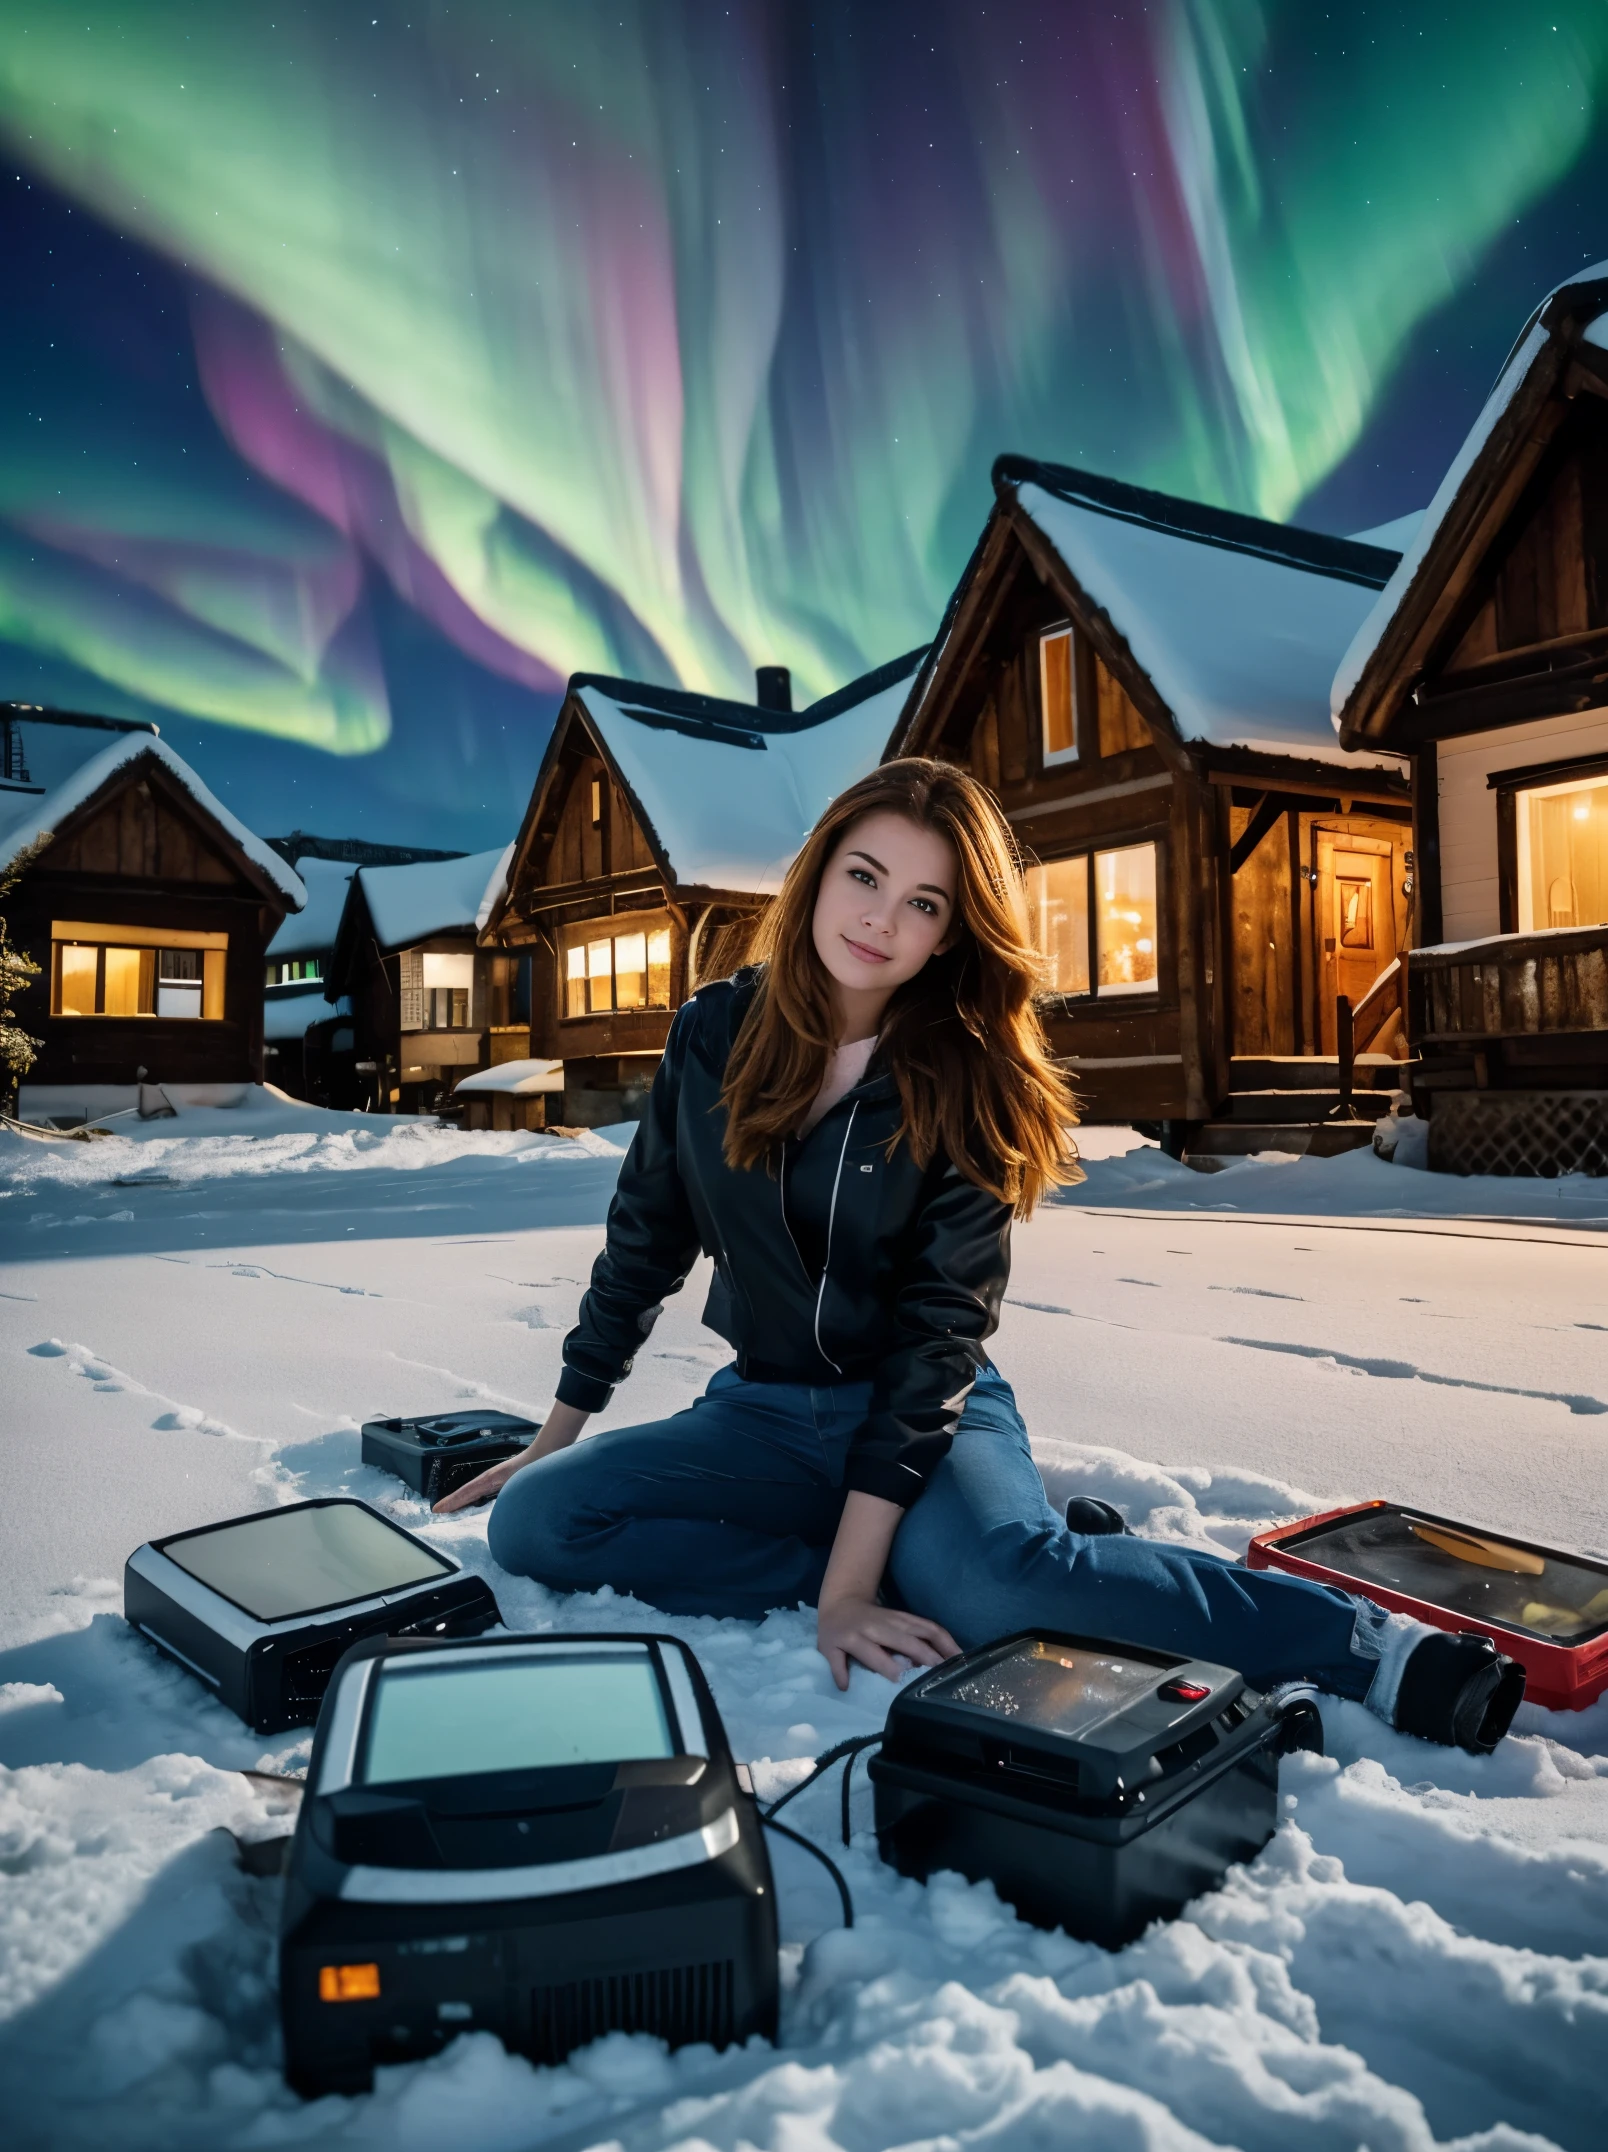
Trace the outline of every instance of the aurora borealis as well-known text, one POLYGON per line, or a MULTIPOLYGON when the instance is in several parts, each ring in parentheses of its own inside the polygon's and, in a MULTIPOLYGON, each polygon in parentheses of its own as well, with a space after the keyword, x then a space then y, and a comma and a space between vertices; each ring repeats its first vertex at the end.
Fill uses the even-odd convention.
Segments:
POLYGON ((564 677, 576 668, 632 673, 741 696, 757 663, 787 663, 804 698, 929 637, 988 506, 988 464, 1008 448, 1271 514, 1351 529, 1422 504, 1528 309, 1557 278, 1608 252, 1604 134, 1608 7, 1582 4, 1161 0, 1135 5, 769 0, 456 0, 449 4, 0 0, 0 95, 13 274, 0 421, 0 694, 149 716, 253 822, 481 846, 513 829, 564 677))

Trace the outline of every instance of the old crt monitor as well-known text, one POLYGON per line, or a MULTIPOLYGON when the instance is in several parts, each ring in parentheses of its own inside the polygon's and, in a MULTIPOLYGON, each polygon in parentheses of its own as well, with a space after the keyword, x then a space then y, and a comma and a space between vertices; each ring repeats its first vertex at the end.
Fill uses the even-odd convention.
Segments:
POLYGON ((778 1997, 777 1928, 772 1880, 755 1802, 742 1790, 714 1703, 694 1654, 670 1636, 612 1634, 498 1637, 474 1643, 369 1641, 342 1660, 320 1714, 304 1800, 288 1859, 280 1947, 281 2005, 288 2081, 304 2094, 362 2089, 376 2064, 426 2056, 469 2029, 491 2030, 510 2049, 549 2063, 614 2029, 720 2046, 775 2032, 778 1997))
POLYGON ((313 1722, 334 1665, 356 1639, 375 1634, 458 1635, 478 1633, 501 1619, 489 1586, 447 1556, 356 1499, 326 1498, 276 1508, 167 1536, 136 1549, 125 1567, 125 1617, 152 1642, 194 1674, 255 1730, 266 1735, 313 1722))
POLYGON ((1305 1696, 1275 1702, 1257 1695, 1229 1668, 1099 1640, 1032 1631, 992 1644, 919 1677, 895 1697, 881 1754, 870 1761, 880 1849, 901 1872, 924 1878, 945 1867, 992 1883, 1023 1917, 1114 1948, 1217 1883, 1230 1863, 1254 1858, 1276 1827, 1277 1755, 1288 1746, 1321 1746, 1321 1720, 1305 1696))
POLYGON ((366 1422, 361 1429, 362 1462, 396 1474, 432 1504, 493 1465, 521 1453, 539 1433, 538 1424, 511 1414, 485 1408, 410 1418, 381 1418, 366 1422))

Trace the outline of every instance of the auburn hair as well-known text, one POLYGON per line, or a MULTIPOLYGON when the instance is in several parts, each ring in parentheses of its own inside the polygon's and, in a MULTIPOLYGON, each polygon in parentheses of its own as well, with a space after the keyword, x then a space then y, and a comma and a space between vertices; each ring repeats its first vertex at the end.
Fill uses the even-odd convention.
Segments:
POLYGON ((758 925, 749 953, 759 968, 757 988, 727 1062, 721 1097, 727 1112, 724 1158, 736 1170, 771 1164, 784 1140, 798 1129, 823 1083, 836 1045, 828 974, 814 946, 813 916, 825 867, 852 830, 872 813, 891 812, 947 839, 959 863, 951 945, 895 991, 883 1019, 878 1042, 899 1091, 903 1116, 891 1147, 905 1140, 922 1169, 941 1151, 965 1178, 997 1195, 1024 1219, 1050 1189, 1083 1178, 1071 1136, 1077 1109, 1067 1078, 1049 1056, 1036 1004, 1043 962, 1029 939, 1023 866, 1007 822, 990 793, 961 768, 914 756, 886 763, 833 799, 794 860, 779 894, 758 925))

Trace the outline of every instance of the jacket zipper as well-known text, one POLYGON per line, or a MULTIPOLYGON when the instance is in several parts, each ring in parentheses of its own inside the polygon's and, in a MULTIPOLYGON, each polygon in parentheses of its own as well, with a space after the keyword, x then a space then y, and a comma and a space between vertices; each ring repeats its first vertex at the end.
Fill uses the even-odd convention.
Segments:
POLYGON ((826 1353, 821 1337, 821 1314, 825 1285, 829 1274, 832 1233, 843 1165, 858 1108, 858 1100, 851 1109, 836 1169, 829 1209, 828 1229, 821 1277, 817 1295, 814 1325, 815 1342, 822 1357, 841 1375, 843 1371, 840 1365, 826 1353))
POLYGON ((808 1269, 804 1263, 787 1215, 787 1156, 784 1148, 784 1152, 779 1181, 780 1207, 785 1230, 798 1260, 801 1274, 808 1284, 808 1269))

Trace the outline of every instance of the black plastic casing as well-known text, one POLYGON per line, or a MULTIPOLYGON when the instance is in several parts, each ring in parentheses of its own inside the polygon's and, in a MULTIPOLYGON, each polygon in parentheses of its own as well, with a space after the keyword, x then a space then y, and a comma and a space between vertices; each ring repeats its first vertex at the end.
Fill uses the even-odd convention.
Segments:
POLYGON ((358 1646, 338 1668, 316 1730, 305 1798, 286 1864, 279 1965, 286 2080, 304 2096, 365 2090, 376 2065, 433 2055, 461 2032, 489 2029, 510 2050, 550 2064, 611 2030, 644 2031, 678 2045, 705 2041, 719 2048, 776 2032, 779 1992, 775 1893, 757 1806, 740 1782, 713 1699, 694 1654, 670 1636, 548 1633, 487 1639, 475 1646, 377 1641, 358 1646), (367 1701, 354 1703, 350 1687, 374 1661, 405 1654, 550 1649, 646 1646, 685 1753, 666 1759, 448 1778, 373 1788, 351 1783, 342 1756, 360 1755, 367 1701), (322 1999, 324 1967, 376 1967, 378 1995, 351 2000, 322 1999), (708 1832, 717 1847, 651 1873, 635 1872, 708 1832), (547 1863, 577 1863, 592 1871, 582 1888, 552 1887, 574 1876, 547 1863))
POLYGON ((410 1418, 381 1418, 364 1423, 361 1432, 361 1461, 397 1475, 432 1504, 491 1466, 522 1452, 540 1431, 537 1423, 499 1411, 483 1409, 410 1418))
POLYGON ((1217 1883, 1231 1864, 1253 1859, 1277 1826, 1278 1753, 1321 1739, 1321 1723, 1309 1703, 1297 1715, 1250 1690, 1232 1669, 1102 1640, 1038 1631, 1006 1638, 923 1676, 900 1692, 890 1711, 883 1748, 870 1762, 880 1851, 901 1872, 924 1879, 942 1868, 990 1882, 1025 1920, 1117 1948, 1217 1883), (1156 1686, 1071 1740, 933 1693, 1005 1659, 1024 1642, 1038 1642, 1155 1665, 1156 1686), (1208 1690, 1199 1702, 1172 1700, 1159 1693, 1177 1682, 1208 1690))
MULTIPOLYGON (((336 1663, 359 1640, 384 1636, 471 1637, 501 1621, 496 1599, 484 1579, 461 1569, 380 1595, 366 1595, 270 1622, 257 1618, 170 1561, 163 1550, 192 1534, 177 1532, 143 1546, 127 1559, 124 1580, 124 1618, 151 1642, 201 1680, 224 1705, 262 1735, 314 1723, 336 1663)), ((350 1498, 328 1498, 285 1508, 322 1508, 350 1498)), ((218 1521, 224 1525, 250 1520, 239 1518, 218 1521)), ((432 1547, 430 1555, 451 1561, 432 1547)))

